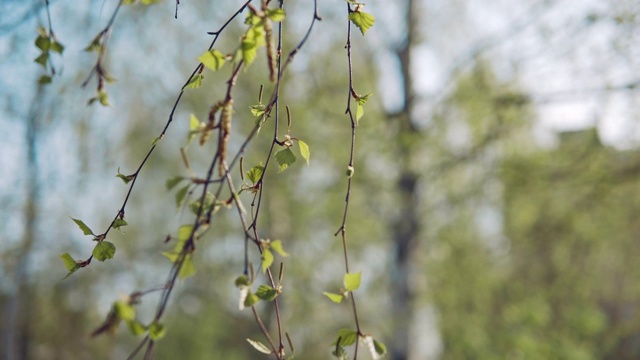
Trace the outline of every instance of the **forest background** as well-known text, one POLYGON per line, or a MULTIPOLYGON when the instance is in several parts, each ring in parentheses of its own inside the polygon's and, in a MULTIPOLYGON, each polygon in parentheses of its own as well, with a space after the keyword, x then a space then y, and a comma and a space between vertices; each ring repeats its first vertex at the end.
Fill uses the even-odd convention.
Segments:
MULTIPOLYGON (((387 345, 389 359, 634 359, 640 357, 639 187, 640 165, 638 111, 640 8, 636 1, 523 0, 385 1, 369 0, 364 8, 377 19, 364 37, 353 29, 353 79, 360 94, 372 93, 359 123, 349 223, 350 267, 363 273, 357 312, 365 329, 387 345)), ((51 70, 33 62, 41 52, 34 44, 39 26, 49 28, 44 2, 5 0, 0 5, 0 220, 0 356, 4 359, 119 359, 127 357, 139 340, 122 325, 115 334, 90 338, 118 299, 137 290, 162 285, 172 264, 161 253, 172 247, 163 243, 190 215, 183 205, 176 208, 175 189, 167 191, 166 180, 186 173, 179 149, 188 139, 191 114, 205 120, 213 97, 224 93, 212 80, 218 75, 206 72, 202 87, 187 90, 174 116, 174 123, 143 170, 127 209, 127 226, 108 235, 118 250, 113 260, 92 264, 62 281, 67 272, 58 254, 67 252, 81 258, 95 247, 69 218, 79 218, 93 228, 106 228, 120 207, 128 189, 115 174, 132 174, 164 125, 181 87, 210 43, 208 32, 218 29, 244 2, 182 2, 174 20, 175 1, 123 6, 114 27, 106 63, 117 81, 107 86, 110 106, 85 105, 95 94, 95 82, 82 89, 96 56, 83 50, 108 21, 117 1, 50 2, 51 22, 65 52, 50 57, 57 71, 49 85, 37 81, 51 70)), ((334 235, 343 217, 351 127, 344 110, 349 87, 345 1, 319 2, 319 20, 283 79, 281 101, 290 107, 293 133, 311 147, 308 167, 301 157, 285 171, 268 171, 262 222, 266 237, 281 240, 287 252, 284 281, 281 310, 298 359, 327 359, 338 329, 353 326, 350 306, 331 302, 322 292, 341 288, 344 263, 341 240, 334 235)), ((241 225, 233 211, 222 209, 194 256, 195 275, 178 282, 164 320, 167 330, 154 353, 157 359, 265 359, 245 339, 263 339, 249 310, 238 310, 238 292, 233 282, 243 269, 241 225)), ((263 58, 245 72, 237 85, 236 114, 231 146, 237 148, 253 123, 249 107, 259 99, 256 81, 267 72, 263 58)), ((312 1, 286 1, 284 50, 290 50, 302 38, 314 13, 312 1)), ((255 139, 246 163, 258 163, 270 146, 269 127, 255 139)), ((232 24, 220 47, 232 47, 243 31, 242 17, 232 24)), ((192 144, 188 151, 192 168, 203 169, 209 159, 192 144)), ((138 306, 139 317, 149 319, 158 300, 151 295, 138 306)), ((276 327, 272 309, 260 304, 268 328, 276 327)), ((252 262, 259 268, 260 254, 252 253, 252 262)))

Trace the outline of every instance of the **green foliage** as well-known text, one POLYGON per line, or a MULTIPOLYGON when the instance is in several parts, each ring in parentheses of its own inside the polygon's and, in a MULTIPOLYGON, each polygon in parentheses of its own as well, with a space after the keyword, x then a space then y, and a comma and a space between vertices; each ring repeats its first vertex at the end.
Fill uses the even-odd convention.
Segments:
POLYGON ((271 301, 277 297, 278 295, 278 291, 270 286, 266 285, 261 285, 255 293, 257 297, 264 301, 271 301))
POLYGON ((128 184, 130 182, 135 179, 135 175, 125 175, 121 173, 120 172, 120 168, 118 168, 116 177, 120 178, 124 183, 124 184, 128 184))
POLYGON ((166 332, 166 328, 162 323, 154 321, 154 322, 149 325, 149 338, 152 340, 156 341, 161 339, 165 336, 166 332))
POLYGON ((206 52, 199 57, 198 56, 198 61, 199 61, 210 70, 215 71, 219 70, 225 63, 226 56, 216 49, 213 49, 206 52))
POLYGON ((106 241, 101 241, 96 244, 92 253, 93 257, 98 260, 102 262, 113 257, 116 251, 116 247, 113 243, 106 241))
POLYGON ((66 253, 62 253, 64 254, 60 254, 60 258, 61 258, 68 272, 68 273, 65 277, 65 279, 75 272, 77 270, 80 268, 79 264, 73 258, 70 254, 66 253))
POLYGON ((372 15, 361 10, 360 10, 359 6, 356 6, 356 10, 352 11, 348 16, 349 20, 353 22, 360 30, 363 36, 365 35, 368 30, 372 27, 375 22, 375 17, 372 15))
POLYGON ((108 94, 104 89, 100 89, 97 93, 96 97, 90 98, 88 101, 88 105, 92 105, 96 102, 98 102, 105 107, 110 106, 108 99, 108 94))
POLYGON ((336 303, 342 303, 340 302, 344 299, 344 295, 327 292, 323 292, 323 295, 327 296, 330 300, 336 303))
POLYGON ((272 264, 274 260, 274 257, 272 253, 269 249, 264 249, 261 256, 261 265, 262 271, 264 274, 267 270, 272 264))
POLYGON ((124 226, 126 226, 129 224, 122 218, 118 217, 114 222, 113 224, 113 228, 115 229, 119 229, 124 226))
POLYGON ((279 151, 275 153, 275 158, 279 166, 279 172, 281 172, 288 168, 291 165, 296 162, 296 157, 292 150, 291 149, 287 147, 287 148, 279 151))
POLYGON ((357 341, 358 335, 357 331, 346 328, 341 328, 338 332, 336 339, 332 343, 332 345, 337 345, 339 342, 339 345, 344 347, 352 345, 357 341))
POLYGON ((246 174, 246 178, 253 184, 257 184, 263 175, 264 170, 264 166, 260 165, 259 165, 252 167, 246 174))
POLYGON ((345 274, 343 282, 344 282, 344 284, 345 290, 350 291, 354 291, 358 289, 360 285, 361 279, 361 272, 357 272, 359 273, 349 273, 345 274))
POLYGON ((82 221, 78 219, 71 218, 78 226, 83 232, 84 235, 94 235, 93 231, 82 221))
POLYGON ((185 88, 192 89, 198 88, 202 86, 202 82, 204 78, 204 75, 200 74, 197 74, 193 76, 185 86, 185 88))
POLYGON ((304 141, 297 139, 298 142, 301 155, 305 160, 307 164, 308 165, 309 165, 310 155, 309 147, 304 141))
POLYGON ((189 192, 190 184, 186 185, 178 190, 175 195, 175 198, 176 208, 180 208, 188 192, 189 192))
POLYGON ((355 95, 356 105, 356 122, 357 124, 364 114, 364 106, 368 99, 372 94, 368 94, 363 96, 359 96, 355 95))

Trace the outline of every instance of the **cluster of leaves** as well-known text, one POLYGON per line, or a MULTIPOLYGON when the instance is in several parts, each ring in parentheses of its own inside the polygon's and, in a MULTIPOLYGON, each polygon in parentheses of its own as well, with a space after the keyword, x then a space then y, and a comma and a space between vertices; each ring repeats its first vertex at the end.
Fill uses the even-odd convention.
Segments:
POLYGON ((64 45, 57 40, 55 34, 42 27, 38 27, 38 35, 35 41, 35 46, 41 51, 34 61, 42 66, 47 73, 47 74, 40 76, 38 83, 45 84, 51 83, 53 75, 55 77, 56 72, 51 59, 51 53, 59 53, 61 56, 64 50, 64 45))
POLYGON ((125 298, 114 302, 104 322, 90 334, 94 337, 103 334, 115 332, 123 320, 131 333, 136 336, 139 336, 147 333, 150 339, 154 340, 158 340, 165 336, 166 330, 165 325, 157 321, 153 321, 148 325, 144 325, 139 319, 138 321, 135 305, 139 304, 142 293, 134 293, 125 298))

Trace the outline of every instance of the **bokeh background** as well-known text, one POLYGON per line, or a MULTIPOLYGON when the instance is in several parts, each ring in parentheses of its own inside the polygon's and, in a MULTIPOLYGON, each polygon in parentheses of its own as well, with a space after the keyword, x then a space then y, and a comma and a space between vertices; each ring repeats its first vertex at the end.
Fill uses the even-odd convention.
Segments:
MULTIPOLYGON (((640 359, 640 135, 638 117, 640 74, 640 6, 636 0, 437 0, 369 1, 365 10, 378 18, 365 37, 353 33, 355 87, 360 94, 372 93, 358 131, 355 183, 348 226, 351 269, 363 272, 363 287, 356 292, 362 328, 387 344, 389 359, 640 359)), ((90 338, 116 300, 129 293, 162 285, 171 265, 161 254, 166 236, 193 217, 175 205, 174 193, 166 191, 165 180, 185 173, 179 150, 186 141, 191 113, 205 120, 210 105, 223 94, 222 75, 208 73, 202 88, 187 91, 167 135, 142 172, 127 209, 127 228, 108 233, 118 250, 113 260, 94 264, 68 277, 58 254, 68 252, 80 260, 89 256, 93 244, 68 217, 80 218, 96 231, 106 228, 121 205, 128 188, 114 175, 133 172, 166 122, 178 92, 212 38, 205 32, 216 30, 243 3, 239 1, 182 1, 176 21, 173 1, 125 6, 116 20, 107 61, 110 72, 118 81, 107 86, 112 106, 85 105, 94 94, 95 84, 80 88, 96 58, 83 50, 105 25, 118 1, 50 2, 52 24, 58 40, 66 46, 64 55, 52 58, 58 74, 48 86, 37 83, 44 70, 32 60, 40 53, 34 45, 38 26, 48 27, 44 1, 0 1, 0 331, 0 359, 124 359, 139 341, 122 326, 116 334, 90 338)), ((353 325, 349 305, 331 303, 321 292, 340 288, 344 264, 340 240, 333 235, 341 223, 351 127, 343 111, 348 95, 345 1, 319 1, 320 21, 290 68, 283 87, 282 103, 290 106, 293 119, 292 132, 311 146, 310 166, 300 161, 282 173, 268 172, 262 229, 265 237, 282 240, 288 253, 282 302, 285 325, 301 359, 328 359, 337 329, 353 325)), ((178 284, 166 315, 167 335, 158 344, 157 359, 264 359, 244 339, 263 339, 249 311, 238 311, 234 280, 243 270, 243 238, 235 211, 222 210, 195 254, 196 275, 178 284)), ((264 59, 259 59, 238 84, 232 144, 236 149, 253 123, 248 107, 256 103, 259 83, 266 83, 264 59)), ((313 2, 287 1, 285 51, 301 40, 313 14, 313 2)), ((262 162, 271 137, 260 135, 245 156, 248 164, 262 162)), ((194 171, 203 173, 209 154, 193 145, 189 151, 194 171)), ((234 22, 219 48, 232 49, 242 31, 242 20, 234 22)), ((150 318, 158 297, 149 294, 139 306, 140 319, 150 318)), ((259 306, 268 327, 276 326, 271 307, 259 306)))

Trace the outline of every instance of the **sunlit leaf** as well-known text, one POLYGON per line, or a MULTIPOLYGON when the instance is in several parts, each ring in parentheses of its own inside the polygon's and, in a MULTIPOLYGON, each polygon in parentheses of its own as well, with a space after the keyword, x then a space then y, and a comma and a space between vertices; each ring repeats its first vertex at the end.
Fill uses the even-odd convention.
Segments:
POLYGON ((191 237, 193 230, 193 225, 189 224, 186 224, 179 227, 177 238, 178 238, 178 242, 182 242, 182 243, 186 241, 191 237))
POLYGON ((178 276, 182 279, 184 279, 194 275, 197 272, 193 263, 192 256, 189 254, 190 255, 186 255, 178 276))
POLYGON ((279 166, 279 170, 280 172, 286 169, 287 168, 296 161, 296 157, 295 155, 290 148, 286 148, 275 153, 275 158, 279 166))
POLYGON ((259 302, 260 298, 259 300, 258 296, 250 292, 248 292, 244 301, 244 306, 246 307, 250 307, 254 305, 259 302))
POLYGON ((348 18, 359 28, 363 36, 364 36, 369 28, 373 25, 375 21, 375 17, 373 15, 366 13, 362 11, 354 11, 349 14, 348 18))
POLYGON ((181 176, 176 176, 166 180, 165 185, 168 191, 172 189, 177 185, 184 180, 185 180, 185 178, 181 176))
POLYGON ((116 251, 116 247, 113 243, 106 241, 101 241, 96 244, 92 253, 94 258, 102 262, 113 257, 116 251))
POLYGON ((40 54, 34 61, 39 64, 45 68, 49 58, 49 54, 48 52, 44 52, 40 54))
POLYGON ((136 320, 130 320, 132 321, 127 321, 126 323, 131 333, 136 336, 140 335, 146 332, 148 330, 147 329, 143 324, 136 320))
POLYGON ((51 46, 51 41, 49 37, 41 34, 36 38, 35 42, 35 46, 44 52, 50 51, 49 50, 51 46))
POLYGON ((127 226, 128 224, 124 219, 118 218, 114 221, 113 226, 113 228, 116 229, 118 229, 123 226, 127 226))
POLYGON ((253 346, 253 348, 262 353, 267 354, 271 354, 272 352, 270 349, 263 344, 261 342, 252 340, 247 338, 246 340, 253 346))
POLYGON ((208 51, 201 55, 198 59, 201 63, 212 71, 216 71, 220 69, 225 63, 226 56, 219 51, 215 49, 211 49, 213 50, 208 51))
POLYGON ((310 154, 309 147, 304 141, 300 140, 298 140, 299 147, 301 155, 305 160, 307 164, 308 166, 309 164, 310 158, 310 154))
POLYGON ((202 86, 202 82, 204 77, 204 75, 200 74, 196 74, 198 75, 193 76, 190 80, 185 87, 186 88, 194 88, 192 89, 198 88, 202 86))
POLYGON ((344 286, 347 291, 353 291, 357 290, 360 286, 361 278, 361 272, 357 272, 359 273, 351 273, 345 274, 344 279, 344 286))
POLYGON ((48 84, 52 82, 52 77, 47 75, 43 75, 39 77, 38 83, 43 84, 48 84))
POLYGON ((135 308, 131 305, 126 302, 122 301, 118 301, 114 304, 114 308, 115 312, 120 319, 127 321, 131 321, 135 319, 136 313, 135 308))
POLYGON ((248 286, 251 284, 247 275, 242 275, 238 277, 237 277, 234 282, 236 287, 248 286))
POLYGON ((274 22, 279 22, 284 20, 286 15, 284 9, 276 8, 277 9, 267 10, 266 12, 266 16, 271 20, 274 22))
POLYGON ((271 242, 270 243, 270 248, 272 249, 280 255, 283 256, 288 256, 288 253, 285 252, 283 248, 281 240, 276 240, 271 242))
POLYGON ((271 266, 274 260, 274 256, 273 255, 269 249, 264 249, 262 254, 261 257, 261 264, 262 272, 265 273, 267 269, 271 266))
POLYGON ((71 255, 67 253, 62 253, 64 254, 60 254, 60 257, 63 261, 65 266, 68 271, 68 273, 65 277, 65 279, 75 272, 75 271, 79 269, 80 267, 77 263, 71 256, 71 255))
POLYGON ((251 64, 255 59, 257 56, 257 51, 258 47, 255 41, 244 40, 241 44, 242 57, 244 61, 247 66, 251 64))
POLYGON ((344 296, 340 294, 338 294, 327 292, 323 292, 323 295, 327 296, 330 300, 336 303, 341 303, 342 299, 343 301, 344 296))
POLYGON ((62 54, 64 50, 64 45, 56 41, 53 41, 50 46, 50 50, 57 53, 62 54))
POLYGON ((116 176, 117 177, 121 179, 125 184, 127 184, 133 180, 134 178, 135 180, 135 176, 131 175, 125 175, 121 173, 120 172, 120 168, 118 168, 118 172, 116 176))

